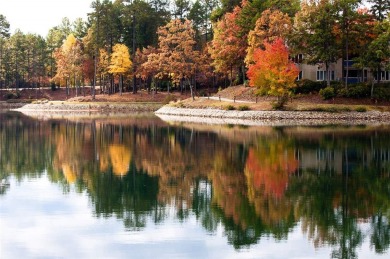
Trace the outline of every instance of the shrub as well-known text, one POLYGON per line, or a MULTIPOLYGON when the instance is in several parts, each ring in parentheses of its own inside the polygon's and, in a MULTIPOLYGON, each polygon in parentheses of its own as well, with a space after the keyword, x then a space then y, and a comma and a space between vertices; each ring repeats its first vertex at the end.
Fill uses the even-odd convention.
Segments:
POLYGON ((293 89, 295 95, 296 94, 300 94, 298 93, 305 94, 313 92, 317 92, 326 87, 326 82, 314 81, 313 81, 306 79, 302 79, 304 80, 297 81, 297 87, 293 89))
POLYGON ((327 87, 325 88, 320 90, 319 93, 322 97, 324 100, 328 100, 336 96, 335 91, 333 87, 327 87))
POLYGON ((390 101, 390 86, 386 86, 386 84, 378 84, 374 86, 374 98, 379 100, 390 101))
POLYGON ((248 111, 249 109, 250 108, 246 105, 240 105, 238 108, 239 111, 248 111))
POLYGON ((227 105, 225 108, 225 110, 235 110, 235 107, 232 105, 227 105))
POLYGON ((347 97, 355 98, 359 98, 366 97, 370 95, 370 89, 366 84, 362 83, 357 83, 359 84, 354 84, 349 86, 347 92, 347 97))
POLYGON ((330 107, 316 107, 305 109, 305 111, 309 111, 324 112, 334 113, 345 112, 349 112, 351 111, 350 108, 346 107, 328 106, 330 107))
POLYGON ((348 97, 348 90, 344 87, 337 90, 337 96, 342 97, 348 97))
POLYGON ((339 81, 331 81, 330 84, 334 89, 340 89, 344 87, 344 86, 343 82, 339 81))

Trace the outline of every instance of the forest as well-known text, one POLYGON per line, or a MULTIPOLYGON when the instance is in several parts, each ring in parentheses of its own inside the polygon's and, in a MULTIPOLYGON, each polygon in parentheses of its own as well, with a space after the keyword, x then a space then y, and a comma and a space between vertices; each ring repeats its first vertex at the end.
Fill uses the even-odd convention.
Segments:
MULTIPOLYGON (((246 84, 259 88, 259 93, 281 95, 295 87, 299 71, 294 64, 300 62, 316 65, 322 64, 327 72, 331 63, 341 59, 354 61, 354 66, 368 69, 379 84, 382 72, 389 68, 390 46, 390 20, 388 16, 390 5, 389 0, 294 0, 290 1, 284 0, 131 0, 96 0, 91 3, 92 10, 86 22, 80 18, 72 21, 65 17, 59 25, 50 29, 45 37, 16 30, 12 34, 9 30, 10 25, 5 16, 0 14, 0 89, 19 88, 62 87, 79 89, 85 86, 91 86, 93 97, 98 88, 101 93, 112 93, 144 89, 149 91, 190 89, 191 93, 203 87, 225 87, 229 85, 246 84)), ((326 80, 328 87, 331 83, 329 75, 326 80)))

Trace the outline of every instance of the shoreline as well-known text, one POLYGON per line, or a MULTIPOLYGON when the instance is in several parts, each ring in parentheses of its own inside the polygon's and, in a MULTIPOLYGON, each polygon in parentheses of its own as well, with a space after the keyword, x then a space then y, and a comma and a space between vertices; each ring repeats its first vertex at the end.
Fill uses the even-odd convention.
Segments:
POLYGON ((116 103, 100 102, 94 102, 78 103, 59 101, 50 101, 50 102, 26 104, 12 110, 23 112, 23 111, 44 112, 61 112, 65 113, 68 112, 73 113, 77 112, 92 113, 104 113, 102 114, 117 112, 121 113, 132 112, 153 112, 157 110, 163 106, 163 104, 150 102, 146 103, 129 102, 127 103, 120 102, 116 103))
POLYGON ((351 125, 368 124, 379 124, 390 125, 390 112, 369 111, 365 112, 355 112, 357 111, 335 113, 327 112, 305 111, 238 111, 236 110, 232 111, 216 109, 202 109, 180 108, 164 106, 155 112, 157 116, 166 121, 183 122, 193 122, 209 124, 225 124, 248 125, 269 125, 273 126, 294 125, 312 125, 335 124, 351 125))
POLYGON ((104 116, 123 116, 135 113, 144 112, 153 113, 161 119, 165 121, 182 122, 191 122, 207 124, 257 125, 270 125, 274 126, 293 125, 312 125, 335 124, 351 125, 368 124, 375 124, 390 125, 390 112, 371 111, 361 112, 352 111, 346 112, 329 112, 307 111, 271 111, 253 110, 247 111, 229 110, 225 110, 209 108, 181 108, 164 105, 161 103, 138 103, 134 102, 124 103, 107 103, 99 102, 93 103, 89 102, 83 103, 78 103, 58 101, 50 101, 50 102, 27 104, 13 104, 9 110, 20 112, 28 116, 41 117, 58 117, 62 118, 67 117, 99 115, 104 116))

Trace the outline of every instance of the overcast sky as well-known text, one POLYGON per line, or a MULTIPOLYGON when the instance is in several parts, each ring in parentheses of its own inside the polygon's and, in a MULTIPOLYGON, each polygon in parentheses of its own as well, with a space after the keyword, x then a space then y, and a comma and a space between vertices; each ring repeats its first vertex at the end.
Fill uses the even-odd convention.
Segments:
POLYGON ((20 29, 23 33, 35 33, 46 37, 49 29, 60 24, 63 17, 68 17, 72 23, 76 18, 80 17, 86 20, 87 18, 87 14, 93 10, 90 7, 93 0, 0 0, 0 14, 4 15, 11 26, 10 31, 13 34, 16 29, 20 29))

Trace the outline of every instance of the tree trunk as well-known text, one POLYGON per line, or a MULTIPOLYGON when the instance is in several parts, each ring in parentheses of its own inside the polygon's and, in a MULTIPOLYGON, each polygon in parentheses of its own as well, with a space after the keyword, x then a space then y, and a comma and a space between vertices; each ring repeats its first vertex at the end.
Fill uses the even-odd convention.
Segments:
POLYGON ((146 81, 148 93, 148 95, 151 91, 151 80, 152 82, 151 77, 147 77, 146 81))
POLYGON ((377 71, 377 83, 379 84, 381 80, 381 66, 382 65, 378 64, 377 71))
POLYGON ((78 86, 76 82, 76 76, 74 73, 74 84, 76 92, 76 97, 78 97, 78 86))
POLYGON ((85 82, 83 74, 82 76, 82 89, 83 95, 85 98, 85 82))
POLYGON ((67 99, 69 95, 69 86, 68 85, 69 81, 67 77, 66 82, 66 95, 67 99))
POLYGON ((246 76, 245 71, 245 66, 243 65, 241 66, 243 79, 242 84, 245 85, 246 78, 245 74, 246 76))
POLYGON ((121 96, 122 94, 123 80, 123 76, 124 75, 120 74, 119 79, 119 90, 121 96))
MULTIPOLYGON (((374 80, 375 82, 374 78, 371 80, 371 87, 370 94, 372 100, 374 97, 374 80)), ((373 77, 374 76, 374 72, 371 73, 373 73, 373 77)))
POLYGON ((197 92, 197 88, 195 76, 194 75, 193 80, 194 92, 196 95, 197 92))
POLYGON ((95 49, 94 62, 94 71, 93 84, 91 93, 92 95, 92 100, 96 99, 95 98, 95 89, 96 85, 97 69, 97 48, 95 49))
POLYGON ((194 102, 195 98, 193 88, 192 83, 191 85, 190 79, 187 79, 187 82, 189 85, 191 93, 191 96, 194 102))
POLYGON ((233 76, 232 78, 233 71, 233 67, 231 64, 230 69, 230 86, 234 85, 233 84, 233 76))
POLYGON ((133 94, 136 94, 137 92, 137 82, 135 74, 133 76, 133 94))

